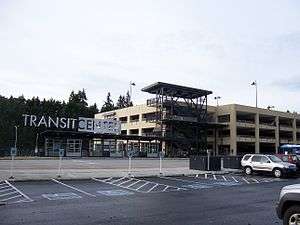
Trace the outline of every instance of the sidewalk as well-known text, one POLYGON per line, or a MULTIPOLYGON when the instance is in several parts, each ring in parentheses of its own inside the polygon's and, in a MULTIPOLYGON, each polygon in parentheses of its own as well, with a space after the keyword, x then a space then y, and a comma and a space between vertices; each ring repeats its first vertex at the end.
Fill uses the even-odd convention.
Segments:
MULTIPOLYGON (((96 177, 100 178, 105 177, 119 177, 128 176, 128 159, 112 159, 108 160, 104 159, 88 159, 80 158, 78 159, 62 160, 61 179, 89 179, 92 177, 96 177)), ((224 173, 224 171, 212 172, 193 170, 189 170, 189 159, 164 159, 162 163, 162 174, 160 174, 159 165, 159 159, 132 159, 132 164, 131 175, 135 177, 147 177, 163 175, 164 176, 173 176, 192 175, 208 173, 213 173, 217 174, 224 173)), ((47 180, 58 177, 59 172, 58 167, 59 163, 58 160, 49 159, 37 160, 33 160, 15 160, 13 172, 14 180, 20 181, 33 180, 47 180)), ((0 160, 0 180, 8 180, 10 176, 10 160, 0 160)))

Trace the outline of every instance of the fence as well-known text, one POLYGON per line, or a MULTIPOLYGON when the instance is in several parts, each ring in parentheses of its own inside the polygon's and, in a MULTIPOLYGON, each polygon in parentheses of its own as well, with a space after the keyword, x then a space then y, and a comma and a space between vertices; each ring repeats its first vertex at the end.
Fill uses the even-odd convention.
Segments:
POLYGON ((190 156, 190 169, 201 170, 207 170, 218 171, 222 169, 222 167, 228 169, 240 169, 242 168, 240 162, 241 162, 242 156, 210 156, 209 159, 209 163, 208 161, 208 157, 206 156, 202 156, 192 155, 194 156, 190 156))

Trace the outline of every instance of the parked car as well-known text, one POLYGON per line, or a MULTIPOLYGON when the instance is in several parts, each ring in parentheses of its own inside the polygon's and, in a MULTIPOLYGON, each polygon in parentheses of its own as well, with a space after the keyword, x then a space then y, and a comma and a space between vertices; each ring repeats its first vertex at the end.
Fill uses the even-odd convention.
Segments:
POLYGON ((276 154, 277 158, 278 156, 282 161, 291 163, 296 165, 298 171, 299 169, 300 171, 300 156, 295 154, 276 154))
POLYGON ((297 185, 291 185, 283 187, 280 193, 279 200, 277 204, 276 211, 279 218, 283 220, 283 224, 286 225, 295 225, 300 224, 300 184, 295 184, 297 185))
POLYGON ((253 154, 245 154, 241 160, 241 164, 244 170, 247 175, 250 175, 254 172, 272 172, 275 177, 279 178, 283 176, 288 174, 295 173, 297 169, 295 164, 287 163, 289 162, 284 162, 279 158, 273 155, 253 154))

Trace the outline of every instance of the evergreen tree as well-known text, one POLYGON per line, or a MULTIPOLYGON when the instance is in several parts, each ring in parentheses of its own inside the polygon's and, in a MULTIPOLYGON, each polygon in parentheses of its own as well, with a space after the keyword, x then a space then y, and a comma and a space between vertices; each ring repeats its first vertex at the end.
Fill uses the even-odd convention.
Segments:
POLYGON ((108 92, 106 100, 103 105, 101 109, 101 112, 105 112, 110 111, 115 109, 115 107, 113 101, 112 101, 110 92, 108 92))
POLYGON ((119 109, 125 108, 126 106, 125 96, 120 95, 116 105, 116 108, 119 109))
POLYGON ((129 107, 134 105, 133 104, 131 100, 131 95, 130 97, 129 91, 127 91, 125 99, 125 107, 129 107))

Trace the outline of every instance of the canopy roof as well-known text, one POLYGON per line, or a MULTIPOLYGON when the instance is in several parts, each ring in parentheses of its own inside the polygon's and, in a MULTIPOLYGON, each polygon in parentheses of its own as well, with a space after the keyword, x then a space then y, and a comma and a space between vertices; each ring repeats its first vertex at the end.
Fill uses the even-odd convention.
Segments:
POLYGON ((162 94, 162 93, 159 92, 163 89, 163 93, 164 95, 182 98, 196 98, 209 95, 212 94, 212 91, 205 90, 201 89, 184 86, 167 83, 161 82, 157 82, 143 88, 142 91, 147 92, 153 94, 159 93, 162 94))

